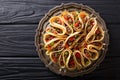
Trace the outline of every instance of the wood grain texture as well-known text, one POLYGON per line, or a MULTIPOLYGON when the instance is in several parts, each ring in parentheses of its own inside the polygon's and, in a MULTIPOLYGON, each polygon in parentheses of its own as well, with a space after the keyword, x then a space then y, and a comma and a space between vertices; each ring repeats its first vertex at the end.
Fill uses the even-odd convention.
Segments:
POLYGON ((112 61, 110 57, 106 57, 106 59, 100 64, 102 65, 99 65, 95 71, 88 75, 82 76, 84 77, 79 77, 73 78, 63 77, 56 75, 48 70, 42 63, 38 58, 25 58, 17 57, 19 58, 11 57, 10 58, 8 57, 7 59, 3 57, 0 57, 0 79, 27 79, 25 78, 34 79, 44 80, 48 79, 51 80, 55 79, 60 80, 69 80, 67 79, 71 80, 75 79, 76 80, 80 79, 93 80, 93 79, 96 80, 96 76, 97 78, 97 80, 101 80, 101 79, 103 80, 111 78, 115 80, 115 79, 120 76, 119 75, 120 65, 116 65, 119 64, 120 64, 119 59, 120 61, 120 58, 112 58, 112 61), (108 72, 109 69, 109 74, 108 72))
POLYGON ((41 80, 118 80, 120 79, 119 75, 120 75, 120 47, 120 35, 119 37, 120 31, 120 14, 119 16, 120 10, 120 0, 0 0, 0 80, 36 80, 34 79, 41 80), (109 49, 108 51, 105 59, 95 71, 91 73, 81 77, 72 78, 66 77, 62 77, 53 73, 47 69, 38 57, 37 53, 35 49, 34 42, 35 31, 38 25, 40 19, 52 8, 63 3, 69 3, 67 2, 72 2, 81 3, 89 6, 96 10, 95 11, 100 13, 101 17, 105 20, 110 36, 110 42, 109 49))
MULTIPOLYGON (((34 41, 35 31, 38 25, 39 24, 28 24, 22 25, 24 24, 20 25, 22 24, 17 25, 19 24, 16 24, 12 25, 0 25, 0 56, 6 57, 5 56, 11 57, 9 56, 13 57, 12 56, 16 57, 14 56, 18 57, 17 56, 19 57, 21 56, 26 57, 24 56, 34 57, 38 56, 35 48, 34 41)), ((110 43, 109 50, 107 56, 120 56, 119 51, 120 53, 120 48, 119 50, 120 44, 120 36, 119 36, 115 34, 119 34, 120 29, 119 25, 120 27, 120 25, 112 24, 108 24, 107 27, 109 31, 110 37, 110 43)))
POLYGON ((37 28, 37 25, 0 25, 0 56, 37 56, 36 50, 34 44, 35 29, 37 28))
POLYGON ((37 1, 33 0, 1 0, 0 3, 0 22, 1 24, 6 23, 38 23, 41 18, 42 18, 44 14, 48 12, 49 10, 57 5, 60 5, 62 3, 73 2, 86 4, 86 5, 90 6, 98 12, 99 12, 102 17, 104 18, 107 23, 120 23, 120 17, 118 11, 120 10, 120 6, 117 0, 109 0, 111 1, 107 0, 105 1, 97 0, 98 1, 94 0, 77 0, 73 1, 69 0, 41 0, 37 1))

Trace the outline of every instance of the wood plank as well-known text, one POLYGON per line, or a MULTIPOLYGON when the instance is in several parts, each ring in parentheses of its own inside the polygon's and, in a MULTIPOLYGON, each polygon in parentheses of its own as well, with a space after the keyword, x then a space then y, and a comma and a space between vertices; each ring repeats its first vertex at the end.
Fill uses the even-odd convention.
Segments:
POLYGON ((0 25, 0 56, 33 56, 37 55, 35 48, 34 43, 35 30, 37 27, 37 25, 0 25))
POLYGON ((30 2, 35 3, 42 4, 43 5, 48 4, 57 5, 55 4, 66 3, 71 2, 82 3, 93 4, 102 5, 107 4, 108 5, 115 4, 119 4, 120 1, 118 0, 109 0, 111 1, 107 0, 102 1, 104 0, 96 0, 98 1, 94 0, 90 1, 91 0, 84 0, 86 1, 82 0, 78 1, 80 0, 73 0, 75 1, 69 0, 61 0, 63 1, 59 0, 58 1, 54 0, 37 0, 39 1, 29 0, 30 1, 26 0, 9 0, 11 1, 7 0, 0 0, 3 2, 23 2, 32 3, 30 2))
POLYGON ((19 58, 11 57, 0 57, 0 79, 13 79, 11 80, 16 79, 40 79, 44 80, 48 79, 50 80, 54 79, 59 80, 63 79, 64 80, 68 79, 71 80, 76 79, 74 80, 82 79, 89 80, 87 79, 91 80, 94 79, 96 80, 96 76, 97 78, 97 80, 101 80, 101 79, 103 80, 107 79, 108 80, 112 80, 112 79, 116 80, 116 79, 119 75, 120 67, 119 69, 120 65, 119 66, 120 62, 120 57, 114 58, 116 57, 111 58, 113 57, 106 57, 105 59, 97 69, 93 72, 89 74, 82 77, 71 78, 67 77, 62 77, 53 73, 47 69, 41 61, 37 58, 26 58, 28 57, 24 58, 20 57, 19 58), (109 72, 109 76, 108 74, 109 72))
MULTIPOLYGON (((25 56, 23 57, 28 56, 30 57, 35 56, 33 57, 37 56, 37 52, 36 52, 34 43, 35 29, 36 29, 38 25, 34 24, 35 25, 29 24, 29 25, 27 24, 25 25, 0 25, 0 56, 25 56)), ((119 36, 115 34, 120 34, 120 27, 119 27, 120 25, 112 24, 107 24, 108 30, 109 28, 110 39, 110 43, 109 50, 107 56, 120 56, 120 54, 117 52, 120 52, 120 48, 119 50, 120 44, 120 36, 119 36)))
MULTIPOLYGON (((38 1, 30 0, 29 1, 25 0, 10 0, 12 1, 6 0, 1 0, 0 3, 0 24, 11 23, 38 23, 41 18, 42 18, 45 13, 46 13, 52 8, 62 3, 72 2, 70 0, 56 1, 52 0, 48 1, 50 0, 45 1, 43 0, 38 1)), ((120 18, 119 14, 120 8, 118 1, 111 1, 113 0, 109 1, 110 0, 105 1, 105 0, 104 1, 98 0, 100 1, 96 1, 80 0, 81 1, 75 0, 77 1, 72 1, 74 2, 86 4, 90 6, 96 10, 96 11, 100 13, 100 15, 104 18, 107 23, 120 23, 120 18)))

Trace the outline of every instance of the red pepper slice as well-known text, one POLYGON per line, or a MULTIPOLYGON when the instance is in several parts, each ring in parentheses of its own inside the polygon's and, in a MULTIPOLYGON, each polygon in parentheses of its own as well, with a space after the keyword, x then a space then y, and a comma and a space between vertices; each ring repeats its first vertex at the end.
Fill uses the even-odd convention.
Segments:
POLYGON ((57 34, 57 32, 55 31, 52 32, 55 34, 57 34))
POLYGON ((73 57, 71 57, 69 61, 69 65, 70 67, 74 67, 75 65, 75 63, 73 57))
POLYGON ((57 21, 58 24, 62 24, 62 22, 59 18, 57 21))
POLYGON ((80 54, 78 52, 75 54, 76 58, 81 58, 80 54))
POLYGON ((46 42, 50 41, 48 40, 50 39, 46 39, 46 42))
POLYGON ((67 43, 65 46, 65 48, 68 48, 69 47, 67 43))
POLYGON ((95 22, 94 21, 90 21, 90 23, 92 26, 92 28, 95 24, 95 22))
POLYGON ((73 60, 71 61, 70 62, 71 65, 75 65, 74 61, 73 60))
POLYGON ((85 16, 85 12, 81 12, 80 15, 82 18, 85 18, 86 14, 85 16))
POLYGON ((65 15, 64 17, 67 21, 69 19, 68 15, 65 15))
POLYGON ((78 27, 80 22, 76 22, 74 26, 77 27, 78 27))
POLYGON ((93 22, 92 25, 93 26, 96 24, 93 22))
POLYGON ((49 44, 47 48, 49 50, 51 50, 51 46, 49 44))
POLYGON ((60 19, 58 23, 61 24, 62 24, 62 21, 60 19))
POLYGON ((70 37, 69 39, 70 41, 74 41, 76 39, 74 37, 70 37))

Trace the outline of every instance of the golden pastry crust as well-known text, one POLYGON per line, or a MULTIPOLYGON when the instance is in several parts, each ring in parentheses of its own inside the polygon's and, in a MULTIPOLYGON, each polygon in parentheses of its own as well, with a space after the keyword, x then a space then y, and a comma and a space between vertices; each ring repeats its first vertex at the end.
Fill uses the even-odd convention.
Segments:
POLYGON ((100 55, 100 51, 102 50, 103 46, 104 32, 103 30, 98 23, 96 17, 91 17, 87 12, 83 11, 77 12, 79 11, 70 11, 64 10, 66 11, 61 12, 61 14, 57 16, 52 16, 49 20, 49 24, 47 27, 45 32, 43 36, 44 46, 45 49, 47 50, 46 53, 50 58, 52 62, 60 66, 60 68, 66 68, 66 69, 71 71, 74 70, 80 70, 87 67, 93 63, 91 62, 93 62, 98 59, 100 55))

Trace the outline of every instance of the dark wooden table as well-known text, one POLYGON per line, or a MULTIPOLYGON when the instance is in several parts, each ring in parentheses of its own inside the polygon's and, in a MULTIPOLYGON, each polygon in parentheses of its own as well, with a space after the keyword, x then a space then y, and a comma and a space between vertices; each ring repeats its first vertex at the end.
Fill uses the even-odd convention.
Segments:
POLYGON ((72 0, 74 1, 68 0, 19 0, 0 0, 0 80, 10 79, 12 80, 25 79, 34 80, 32 79, 47 80, 97 80, 120 80, 120 0, 72 0), (44 65, 41 61, 38 56, 35 48, 34 41, 35 31, 38 25, 39 21, 44 15, 44 14, 48 12, 48 10, 62 3, 66 3, 68 2, 73 2, 85 4, 93 8, 98 12, 99 12, 102 18, 106 21, 107 27, 109 31, 110 37, 110 42, 109 49, 106 56, 104 60, 95 71, 82 77, 71 78, 67 77, 63 77, 55 74, 50 71, 44 65))

